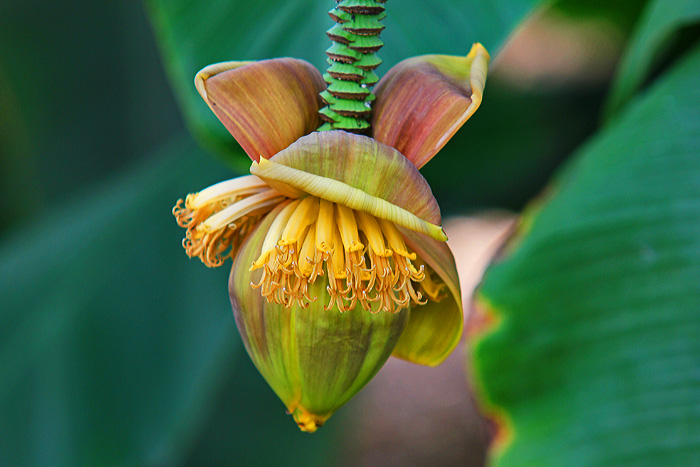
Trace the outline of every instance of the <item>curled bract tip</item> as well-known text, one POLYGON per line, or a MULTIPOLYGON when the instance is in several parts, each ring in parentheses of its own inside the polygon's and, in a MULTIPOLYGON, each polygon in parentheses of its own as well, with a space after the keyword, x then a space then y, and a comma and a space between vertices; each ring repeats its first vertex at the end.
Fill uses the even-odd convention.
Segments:
POLYGON ((205 102, 209 103, 205 83, 207 79, 220 73, 238 68, 253 62, 247 61, 229 61, 227 62, 223 62, 211 64, 200 70, 195 76, 194 83, 197 90, 205 102))
POLYGON ((406 59, 390 69, 378 84, 375 91, 377 96, 372 122, 374 139, 395 148, 420 168, 432 158, 476 111, 481 103, 487 75, 490 56, 481 43, 475 43, 467 56, 427 55, 406 59))
POLYGON ((405 209, 339 181, 332 179, 308 173, 267 160, 261 159, 258 163, 254 162, 251 167, 251 173, 265 180, 272 186, 285 191, 292 196, 298 196, 300 191, 359 211, 368 213, 378 218, 390 221, 407 228, 424 234, 439 241, 446 241, 447 237, 441 226, 432 224, 421 219, 405 209))
POLYGON ((439 208, 430 188, 415 166, 397 151, 370 138, 341 131, 331 131, 305 136, 267 161, 263 159, 251 165, 251 173, 266 181, 269 185, 290 197, 300 197, 311 195, 366 213, 428 236, 439 241, 446 241, 447 237, 442 228, 439 208))

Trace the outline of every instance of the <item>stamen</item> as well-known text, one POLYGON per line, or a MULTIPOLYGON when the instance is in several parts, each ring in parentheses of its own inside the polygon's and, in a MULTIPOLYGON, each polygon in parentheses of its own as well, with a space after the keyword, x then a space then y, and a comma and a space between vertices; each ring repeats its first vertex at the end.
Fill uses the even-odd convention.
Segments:
POLYGON ((330 261, 327 261, 328 280, 329 284, 327 290, 330 296, 330 300, 325 310, 330 310, 335 304, 340 312, 344 312, 354 308, 355 298, 354 291, 348 283, 348 274, 345 265, 345 257, 342 240, 337 225, 331 225, 333 242, 332 240, 333 249, 330 256, 330 261), (352 307, 345 303, 345 301, 351 301, 352 307), (344 278, 346 282, 345 288, 343 285, 344 278))
POLYGON ((316 225, 311 225, 306 234, 299 256, 298 275, 308 278, 309 279, 314 270, 315 262, 314 258, 315 250, 316 225))
POLYGON ((198 193, 189 194, 185 201, 179 200, 173 209, 178 225, 187 229, 183 243, 186 253, 191 257, 199 257, 206 266, 211 267, 221 266, 226 258, 233 257, 243 240, 263 215, 284 200, 284 196, 272 189, 256 176, 246 176, 216 184, 198 193))
MULTIPOLYGON (((439 302, 445 297, 442 294, 443 289, 447 286, 442 282, 438 282, 433 279, 434 271, 425 268, 425 278, 420 282, 419 287, 424 294, 428 296, 433 301, 439 302)), ((419 259, 415 261, 422 269, 426 265, 419 259)))
POLYGON ((331 262, 333 266, 333 274, 335 278, 345 279, 347 276, 345 265, 345 257, 343 247, 343 245, 338 228, 333 225, 333 248, 331 251, 331 262))
POLYGON ((336 244, 335 255, 340 255, 344 250, 347 288, 352 291, 351 299, 360 299, 362 305, 366 308, 366 303, 361 292, 364 290, 363 285, 363 278, 367 276, 368 271, 365 267, 364 249, 364 245, 360 242, 356 219, 351 209, 341 205, 336 205, 337 211, 337 215, 336 219, 342 244, 342 251, 336 244))
POLYGON ((279 243, 280 246, 292 245, 298 241, 303 231, 316 221, 319 209, 319 202, 318 198, 312 197, 308 197, 303 199, 294 212, 286 226, 279 243))
POLYGON ((383 219, 378 219, 381 229, 389 244, 391 249, 396 253, 411 260, 416 260, 416 254, 408 252, 404 241, 400 233, 393 223, 390 222, 383 219))
POLYGON ((387 257, 389 257, 393 254, 391 250, 386 249, 381 229, 377 221, 373 216, 361 211, 356 211, 357 219, 360 229, 364 232, 373 251, 377 255, 387 257))
POLYGON ((239 197, 256 193, 270 188, 265 182, 256 176, 252 175, 247 175, 215 184, 197 193, 188 196, 188 200, 187 207, 191 209, 197 209, 207 204, 227 198, 239 197))
POLYGON ((376 293, 374 298, 367 298, 368 301, 380 301, 380 307, 372 312, 377 312, 382 310, 387 311, 393 311, 392 289, 397 277, 392 271, 389 258, 393 255, 393 252, 385 247, 384 238, 380 227, 376 219, 372 216, 366 213, 357 211, 357 218, 360 228, 368 240, 370 247, 368 253, 370 266, 369 273, 369 279, 368 283, 365 287, 368 291, 375 287, 376 293))
POLYGON ((274 206, 284 199, 285 196, 273 189, 267 189, 267 190, 246 198, 231 205, 210 217, 197 228, 203 232, 209 232, 221 229, 228 225, 232 224, 235 220, 247 214, 256 210, 274 206))
POLYGON ((261 294, 270 302, 289 307, 295 302, 303 308, 307 307, 309 302, 317 299, 310 297, 308 289, 310 275, 313 270, 311 263, 305 257, 313 254, 315 235, 313 222, 315 222, 319 203, 316 198, 293 201, 281 211, 273 222, 263 242, 262 253, 250 268, 253 270, 264 267, 263 274, 258 284, 250 284, 255 288, 261 288, 261 294), (300 257, 300 253, 306 256, 300 257))
POLYGON ((359 240, 357 225, 355 218, 351 209, 341 205, 336 205, 337 211, 337 223, 342 239, 343 245, 346 251, 358 251, 363 249, 364 245, 359 240))
POLYGON ((409 251, 399 231, 391 222, 377 219, 370 214, 310 196, 301 200, 292 201, 282 209, 272 223, 264 240, 260 256, 251 266, 251 270, 263 268, 262 278, 252 286, 259 289, 268 302, 288 307, 295 303, 304 308, 317 298, 309 295, 309 286, 321 276, 327 275, 327 310, 335 308, 342 313, 354 309, 358 304, 367 311, 374 313, 381 311, 395 313, 413 304, 420 305, 427 303, 427 299, 437 300, 444 285, 427 274, 425 264, 418 260, 415 253, 409 251))
POLYGON ((332 202, 322 199, 321 198, 317 223, 316 238, 316 249, 326 254, 328 254, 332 248, 332 232, 335 227, 333 213, 334 210, 332 202))
POLYGON ((250 269, 251 271, 260 268, 266 263, 268 258, 275 250, 280 237, 288 221, 291 217, 301 200, 295 200, 297 201, 290 202, 277 216, 271 225, 265 237, 259 258, 254 262, 250 269))

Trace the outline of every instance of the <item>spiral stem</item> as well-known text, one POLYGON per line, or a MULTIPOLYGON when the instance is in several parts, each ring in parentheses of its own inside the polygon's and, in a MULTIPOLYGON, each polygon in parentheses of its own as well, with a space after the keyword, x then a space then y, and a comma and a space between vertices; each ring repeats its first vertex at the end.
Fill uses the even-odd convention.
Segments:
POLYGON ((337 0, 337 7, 329 11, 330 17, 337 23, 326 32, 333 43, 327 51, 329 67, 323 78, 329 87, 319 95, 326 105, 319 112, 321 118, 324 122, 318 131, 343 130, 354 133, 369 134, 372 103, 376 96, 370 91, 379 79, 374 70, 383 62, 375 53, 384 45, 378 36, 384 28, 380 21, 386 17, 384 4, 387 0, 337 0))

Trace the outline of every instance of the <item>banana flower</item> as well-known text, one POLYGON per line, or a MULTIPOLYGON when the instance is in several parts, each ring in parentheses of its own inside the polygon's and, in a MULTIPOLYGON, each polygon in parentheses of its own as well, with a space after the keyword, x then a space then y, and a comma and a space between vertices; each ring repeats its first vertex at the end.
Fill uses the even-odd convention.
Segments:
POLYGON ((410 58, 393 67, 377 85, 369 136, 339 130, 314 132, 320 126, 319 110, 329 99, 326 79, 306 61, 284 58, 252 62, 230 62, 211 65, 196 74, 195 85, 202 97, 252 160, 250 174, 213 185, 178 202, 173 211, 180 226, 186 229, 183 245, 189 257, 198 257, 208 267, 217 267, 230 257, 233 262, 229 283, 229 293, 238 329, 251 359, 303 431, 313 432, 367 383, 391 355, 419 364, 434 366, 442 362, 460 340, 463 325, 462 306, 457 271, 443 231, 439 206, 419 169, 433 157, 480 105, 490 55, 477 43, 466 57, 433 55, 410 58))

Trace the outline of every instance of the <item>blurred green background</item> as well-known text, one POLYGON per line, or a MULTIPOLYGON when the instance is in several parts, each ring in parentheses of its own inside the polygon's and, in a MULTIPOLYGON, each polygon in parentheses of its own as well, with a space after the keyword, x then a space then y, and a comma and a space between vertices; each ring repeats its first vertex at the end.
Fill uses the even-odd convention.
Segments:
MULTIPOLYGON (((378 400, 360 395, 314 436, 302 435, 247 358, 235 328, 226 291, 227 268, 209 270, 186 258, 180 244, 182 233, 169 213, 178 197, 247 170, 247 158, 196 95, 192 81, 197 69, 216 61, 292 56, 306 59, 323 70, 330 1, 150 0, 143 2, 26 1, 0 3, 0 200, 4 209, 0 221, 0 463, 6 465, 371 465, 372 458, 399 465, 402 432, 384 444, 367 442, 407 424, 378 419, 388 413, 369 410, 378 400)), ((495 0, 389 2, 380 75, 401 59, 424 53, 466 54, 474 40, 483 42, 493 56, 483 107, 424 170, 446 215, 465 215, 488 209, 519 211, 544 189, 553 173, 586 139, 623 113, 626 103, 698 47, 698 2, 495 0)), ((427 427, 446 426, 461 447, 439 444, 445 433, 427 431, 401 465, 482 465, 490 431, 475 412, 464 380, 462 422, 434 420, 427 427)), ((440 399, 441 384, 433 392, 410 396, 440 399)), ((460 376, 466 360, 460 353, 453 368, 460 376)), ((395 408, 408 414, 415 399, 395 408)), ((383 382, 401 376, 384 372, 383 382)))

